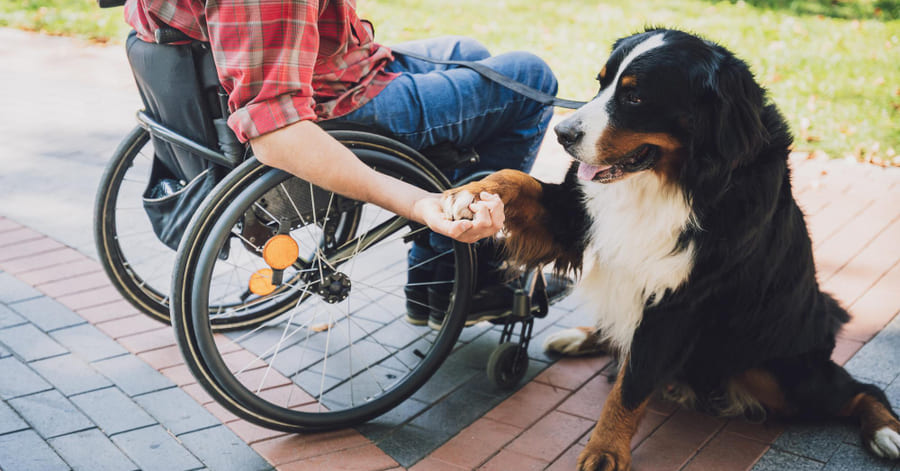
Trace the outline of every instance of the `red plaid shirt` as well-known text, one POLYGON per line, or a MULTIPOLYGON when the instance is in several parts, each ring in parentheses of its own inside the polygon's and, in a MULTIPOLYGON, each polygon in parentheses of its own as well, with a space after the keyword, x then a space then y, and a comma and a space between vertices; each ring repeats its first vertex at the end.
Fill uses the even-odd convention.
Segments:
POLYGON ((229 95, 231 113, 228 123, 242 142, 301 120, 323 120, 347 114, 371 100, 397 75, 382 70, 393 58, 389 49, 374 42, 370 26, 358 18, 353 0, 128 0, 125 9, 126 20, 143 40, 153 42, 153 32, 164 24, 177 28, 193 38, 210 43, 221 83, 229 95))

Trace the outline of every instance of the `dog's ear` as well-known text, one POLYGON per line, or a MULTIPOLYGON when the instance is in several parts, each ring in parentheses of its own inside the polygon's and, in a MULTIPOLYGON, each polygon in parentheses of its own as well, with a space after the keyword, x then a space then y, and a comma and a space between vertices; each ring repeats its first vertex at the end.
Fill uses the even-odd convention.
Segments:
POLYGON ((753 159, 769 139, 768 133, 762 121, 762 114, 764 107, 764 91, 756 82, 747 65, 738 59, 728 55, 721 62, 711 78, 712 112, 709 121, 712 143, 719 156, 733 162, 736 166, 753 159))

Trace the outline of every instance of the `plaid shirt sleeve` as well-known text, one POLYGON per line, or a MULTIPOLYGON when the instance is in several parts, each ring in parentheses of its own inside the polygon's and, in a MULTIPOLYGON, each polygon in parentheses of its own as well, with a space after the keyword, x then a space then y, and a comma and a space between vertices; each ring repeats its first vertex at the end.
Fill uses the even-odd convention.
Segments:
POLYGON ((229 105, 233 112, 229 118, 229 124, 242 142, 298 121, 316 119, 314 93, 312 82, 319 44, 318 20, 319 12, 317 0, 284 1, 280 0, 208 0, 206 6, 206 16, 208 36, 220 79, 229 96, 229 105))
POLYGON ((357 17, 353 0, 208 0, 204 3, 196 0, 127 0, 125 11, 126 21, 133 26, 142 40, 153 42, 153 32, 164 24, 179 29, 195 39, 210 42, 220 81, 229 95, 230 116, 228 123, 242 142, 299 121, 329 119, 346 114, 365 104, 398 75, 385 72, 384 68, 393 58, 389 49, 374 43, 370 29, 357 17))

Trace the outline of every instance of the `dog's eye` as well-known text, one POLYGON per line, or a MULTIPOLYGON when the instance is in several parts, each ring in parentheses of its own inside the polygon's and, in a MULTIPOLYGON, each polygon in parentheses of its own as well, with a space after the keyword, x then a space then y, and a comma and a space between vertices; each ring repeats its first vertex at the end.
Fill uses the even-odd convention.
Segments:
POLYGON ((626 91, 622 96, 622 101, 627 104, 632 105, 636 105, 641 104, 642 101, 640 96, 636 92, 632 91, 626 91))

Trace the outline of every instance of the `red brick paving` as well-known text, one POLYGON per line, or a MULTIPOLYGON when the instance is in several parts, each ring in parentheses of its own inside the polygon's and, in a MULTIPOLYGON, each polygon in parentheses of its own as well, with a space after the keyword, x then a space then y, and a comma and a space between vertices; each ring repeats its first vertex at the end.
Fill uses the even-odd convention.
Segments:
POLYGON ((82 259, 77 259, 69 262, 57 264, 46 268, 34 270, 17 275, 19 279, 25 282, 36 286, 51 282, 68 279, 76 276, 98 272, 103 269, 98 262, 85 257, 82 259))
POLYGON ((53 267, 58 264, 78 260, 82 260, 85 256, 79 252, 69 247, 60 246, 47 251, 25 257, 0 261, 0 269, 12 274, 17 275, 44 268, 53 267))
MULTIPOLYGON (((280 470, 329 469, 388 470, 397 469, 397 463, 355 431, 341 431, 308 435, 290 435, 249 424, 215 403, 187 373, 169 329, 139 315, 106 284, 98 283, 99 266, 76 251, 8 219, 0 218, 0 269, 52 294, 153 366, 176 380, 189 393, 280 470)), ((833 358, 842 365, 900 311, 900 248, 900 173, 838 162, 793 161, 795 192, 811 227, 820 282, 851 310, 854 318, 840 336, 833 358)), ((472 424, 413 467, 414 471, 476 469, 493 470, 572 469, 612 385, 598 372, 611 361, 607 357, 561 359, 486 415, 472 424)), ((784 429, 779 423, 751 424, 741 420, 724 421, 654 401, 633 441, 635 470, 678 469, 687 471, 749 469, 784 429)), ((232 361, 247 360, 238 349, 232 361)), ((269 394, 281 394, 280 388, 269 389, 269 394)))
POLYGON ((464 429, 453 438, 433 452, 431 457, 465 469, 473 469, 495 454, 497 450, 505 446, 512 441, 522 432, 522 428, 506 424, 484 417, 464 429))
POLYGON ((737 471, 750 469, 768 449, 767 445, 732 433, 720 433, 713 438, 691 461, 684 469, 684 471, 719 471, 724 470, 737 471))
POLYGON ((307 460, 297 461, 276 467, 280 471, 314 471, 331 470, 354 471, 377 471, 395 467, 397 463, 373 444, 338 451, 325 455, 317 456, 307 460))

